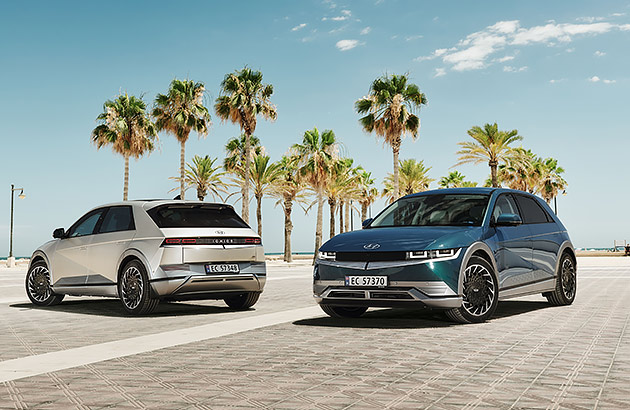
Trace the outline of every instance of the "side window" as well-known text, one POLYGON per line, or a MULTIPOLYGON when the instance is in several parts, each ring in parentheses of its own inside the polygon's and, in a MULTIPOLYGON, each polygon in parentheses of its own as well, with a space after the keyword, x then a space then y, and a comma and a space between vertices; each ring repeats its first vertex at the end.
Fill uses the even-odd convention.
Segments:
POLYGON ((105 233, 123 231, 135 229, 132 213, 132 210, 130 206, 120 206, 118 207, 113 207, 108 209, 105 215, 102 223, 99 229, 99 233, 105 233))
POLYGON ((516 197, 519 206, 522 212, 522 216, 524 224, 529 224, 544 223, 549 222, 549 220, 546 213, 534 198, 526 197, 521 195, 517 195, 516 197))
POLYGON ((502 214, 515 214, 520 216, 517 205, 511 195, 504 194, 500 195, 496 202, 492 215, 493 219, 496 221, 498 217, 502 214))
POLYGON ((104 210, 103 209, 99 209, 94 211, 87 214, 74 224, 69 230, 68 237, 78 237, 93 234, 96 226, 104 210))

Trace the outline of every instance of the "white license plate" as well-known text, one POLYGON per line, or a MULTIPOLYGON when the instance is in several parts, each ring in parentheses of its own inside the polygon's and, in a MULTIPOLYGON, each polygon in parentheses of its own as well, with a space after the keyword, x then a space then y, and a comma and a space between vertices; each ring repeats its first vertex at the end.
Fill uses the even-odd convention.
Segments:
POLYGON ((356 286, 360 287, 363 286, 386 287, 388 283, 388 276, 345 276, 345 286, 349 286, 352 287, 356 286))
POLYGON ((238 273, 240 272, 238 264, 206 264, 205 269, 207 274, 226 273, 238 273))

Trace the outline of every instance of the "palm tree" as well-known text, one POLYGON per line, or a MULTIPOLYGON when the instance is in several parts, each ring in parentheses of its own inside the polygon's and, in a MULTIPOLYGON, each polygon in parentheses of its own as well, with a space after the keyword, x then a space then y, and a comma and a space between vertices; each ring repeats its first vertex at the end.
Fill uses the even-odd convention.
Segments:
MULTIPOLYGON (((250 139, 256 128, 258 114, 266 119, 275 120, 277 116, 276 107, 269 101, 273 91, 273 85, 262 83, 263 76, 260 71, 254 71, 247 67, 241 70, 226 75, 221 85, 221 95, 216 99, 215 110, 218 116, 224 121, 230 121, 239 125, 245 136, 245 169, 250 169, 251 160, 250 155, 251 143, 250 139)), ((242 193, 242 216, 245 222, 249 223, 249 185, 245 184, 242 193)))
MULTIPOLYGON (((221 169, 221 165, 213 166, 218 158, 211 158, 207 155, 203 157, 195 155, 192 160, 192 166, 189 162, 185 171, 185 180, 186 190, 192 187, 196 188, 198 200, 203 201, 209 193, 214 198, 218 198, 222 201, 224 200, 222 194, 227 194, 227 185, 224 181, 225 172, 217 172, 221 169)), ((172 177, 170 178, 180 182, 180 177, 172 177)), ((179 189, 175 188, 172 191, 179 189)))
POLYGON ((166 131, 174 135, 181 145, 180 158, 180 196, 183 201, 185 195, 185 145, 191 131, 195 131, 198 135, 203 136, 207 135, 210 122, 210 116, 207 109, 203 104, 204 87, 203 83, 184 80, 173 79, 166 94, 157 94, 152 114, 155 119, 155 124, 158 131, 166 131))
POLYGON ((358 181, 359 199, 358 199, 361 206, 361 221, 365 221, 368 216, 368 208, 371 204, 375 202, 378 196, 378 189, 372 185, 374 185, 374 180, 371 176, 371 173, 364 170, 360 169, 358 174, 359 176, 358 181))
POLYGON ((258 234, 262 237, 262 214, 261 207, 264 194, 269 193, 272 187, 271 185, 280 175, 280 171, 277 164, 273 163, 269 164, 270 156, 258 155, 253 158, 250 169, 250 179, 254 188, 254 193, 257 203, 256 213, 257 219, 258 234))
POLYGON ((564 191, 567 186, 567 181, 560 175, 565 172, 563 168, 558 166, 557 160, 553 158, 547 158, 540 161, 540 174, 539 191, 542 198, 548 203, 557 196, 560 191, 564 191))
MULTIPOLYGON (((423 161, 417 161, 413 159, 408 159, 406 160, 400 161, 400 186, 402 195, 406 195, 427 190, 430 183, 435 180, 428 177, 428 172, 432 167, 425 167, 423 161)), ((383 191, 382 196, 386 197, 389 203, 393 202, 398 198, 395 194, 394 181, 394 176, 390 172, 386 177, 384 183, 385 187, 383 191)))
POLYGON ((459 155, 459 161, 455 166, 467 163, 474 163, 476 164, 488 161, 491 171, 492 187, 499 187, 497 176, 497 168, 500 163, 504 163, 514 156, 514 150, 509 146, 514 142, 522 139, 517 130, 505 131, 500 131, 496 122, 493 124, 485 124, 483 129, 477 125, 467 131, 468 135, 473 138, 474 142, 461 142, 457 144, 462 148, 456 153, 459 155))
POLYGON ((413 112, 419 110, 421 106, 427 104, 427 100, 424 94, 420 92, 419 87, 414 84, 408 84, 408 75, 395 75, 389 76, 385 75, 377 79, 371 84, 369 94, 355 102, 356 111, 360 114, 365 114, 359 121, 366 132, 375 132, 378 137, 383 137, 386 144, 392 147, 393 155, 393 194, 397 199, 400 195, 399 182, 399 153, 403 135, 410 134, 414 140, 417 138, 421 120, 413 112))
POLYGON ((451 188, 460 187, 463 182, 464 182, 465 176, 458 171, 452 171, 446 176, 441 178, 439 182, 439 188, 451 188))
POLYGON ((339 210, 340 222, 340 233, 344 233, 344 216, 343 214, 344 206, 352 192, 355 177, 353 171, 352 166, 353 160, 348 158, 342 158, 334 161, 331 167, 324 189, 328 200, 330 211, 330 237, 335 236, 335 217, 337 209, 339 210))
POLYGON ((532 192, 537 184, 537 172, 536 170, 539 159, 531 150, 526 150, 521 147, 513 149, 512 154, 506 160, 504 164, 499 165, 497 172, 497 177, 499 181, 499 185, 507 184, 507 187, 528 192, 532 192))
POLYGON ((465 181, 465 176, 458 171, 452 171, 446 176, 441 178, 439 182, 439 188, 448 188, 469 187, 473 187, 477 186, 477 182, 465 181))
POLYGON ((324 201, 324 190, 328 175, 334 164, 337 148, 336 136, 332 130, 325 130, 320 134, 317 128, 304 132, 302 143, 293 145, 293 149, 300 158, 300 173, 312 188, 316 194, 317 210, 315 244, 313 260, 313 264, 322 241, 322 209, 324 201))
POLYGON ((129 164, 129 158, 133 157, 137 159, 146 153, 151 152, 154 147, 153 141, 157 138, 155 127, 146 113, 146 105, 143 100, 125 93, 120 95, 114 100, 107 100, 103 106, 103 112, 97 116, 97 121, 101 122, 91 133, 92 140, 99 149, 105 145, 111 145, 114 152, 120 154, 124 157, 124 180, 123 198, 125 202, 128 198, 129 164))
POLYGON ((274 181, 270 195, 277 199, 276 206, 281 203, 284 213, 284 262, 292 262, 291 236, 293 227, 291 216, 294 201, 303 204, 305 201, 305 196, 303 192, 305 187, 299 172, 298 162, 298 158, 294 156, 287 156, 285 155, 276 163, 279 171, 278 178, 274 181))
MULTIPOLYGON (((245 186, 249 184, 249 179, 245 177, 246 162, 245 157, 245 150, 246 138, 245 134, 241 134, 241 136, 232 138, 226 143, 225 148, 227 154, 224 160, 224 169, 229 173, 234 174, 234 180, 240 185, 241 191, 241 199, 245 199, 245 186)), ((260 139, 252 135, 250 138, 250 161, 253 156, 258 155, 262 155, 264 151, 264 147, 260 146, 260 139)))

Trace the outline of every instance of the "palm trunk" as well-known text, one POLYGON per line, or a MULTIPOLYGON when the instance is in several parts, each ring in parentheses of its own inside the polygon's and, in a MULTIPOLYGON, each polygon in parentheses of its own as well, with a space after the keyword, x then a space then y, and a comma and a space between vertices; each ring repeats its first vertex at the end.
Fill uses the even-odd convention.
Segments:
POLYGON ((345 214, 345 218, 344 229, 345 232, 349 232, 351 230, 350 223, 350 217, 351 205, 349 201, 346 201, 346 205, 344 210, 345 214))
POLYGON ((199 201, 204 201, 205 197, 205 194, 202 188, 198 187, 197 190, 197 197, 199 201))
POLYGON ((365 221, 367 218, 368 213, 368 208, 367 201, 362 201, 361 204, 361 222, 365 221))
POLYGON ((123 197, 123 201, 127 201, 128 199, 128 192, 129 172, 129 156, 125 154, 124 159, 124 184, 123 197))
POLYGON ((491 161, 493 160, 489 161, 489 165, 491 170, 491 174, 492 186, 496 188, 497 187, 499 187, 497 176, 497 168, 498 162, 496 161, 491 161))
POLYGON ((242 217, 245 222, 249 224, 249 179, 251 163, 250 153, 251 149, 250 133, 246 131, 245 134, 245 169, 244 176, 245 174, 245 179, 242 192, 242 217))
POLYGON ((324 198, 323 193, 321 188, 319 188, 317 194, 317 199, 318 203, 317 212, 316 231, 315 238, 315 248, 313 258, 313 265, 317 257, 319 249, 322 243, 322 236, 323 214, 323 210, 324 198))
POLYGON ((329 230, 330 234, 330 238, 334 237, 336 233, 335 230, 335 220, 336 206, 336 202, 334 199, 330 198, 329 197, 328 202, 330 210, 330 228, 329 230))
POLYGON ((344 216, 343 212, 344 208, 344 202, 345 201, 341 200, 339 202, 339 231, 340 233, 344 233, 345 232, 344 227, 344 216))
POLYGON ((262 215, 261 208, 262 198, 262 194, 260 195, 257 194, 255 195, 257 203, 256 214, 257 220, 258 234, 262 239, 262 215))
POLYGON ((400 197, 399 180, 399 154, 401 142, 398 136, 397 140, 392 143, 394 168, 393 170, 394 176, 394 201, 400 197))
POLYGON ((284 221, 285 226, 284 229, 284 262, 292 262, 291 237, 292 230, 293 226, 291 219, 292 207, 292 201, 285 197, 283 210, 284 209, 285 220, 284 221))
POLYGON ((185 200, 185 141, 181 141, 180 164, 180 196, 181 200, 185 200))

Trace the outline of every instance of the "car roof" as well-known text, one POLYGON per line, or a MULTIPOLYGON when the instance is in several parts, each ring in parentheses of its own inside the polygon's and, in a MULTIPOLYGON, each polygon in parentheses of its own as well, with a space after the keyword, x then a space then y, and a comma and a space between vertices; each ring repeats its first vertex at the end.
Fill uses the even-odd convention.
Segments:
POLYGON ((142 199, 138 200, 134 200, 115 202, 101 205, 93 208, 96 209, 107 207, 120 206, 126 205, 127 206, 135 206, 140 207, 146 210, 159 206, 166 205, 204 205, 222 207, 226 206, 232 208, 232 205, 223 203, 218 203, 206 202, 195 200, 180 200, 158 199, 142 199))
POLYGON ((522 194, 530 196, 535 196, 527 192, 506 188, 480 187, 468 187, 464 188, 453 188, 437 189, 425 191, 407 195, 402 198, 408 198, 412 197, 428 195, 445 194, 484 194, 489 195, 494 192, 503 193, 509 193, 507 192, 522 194))

